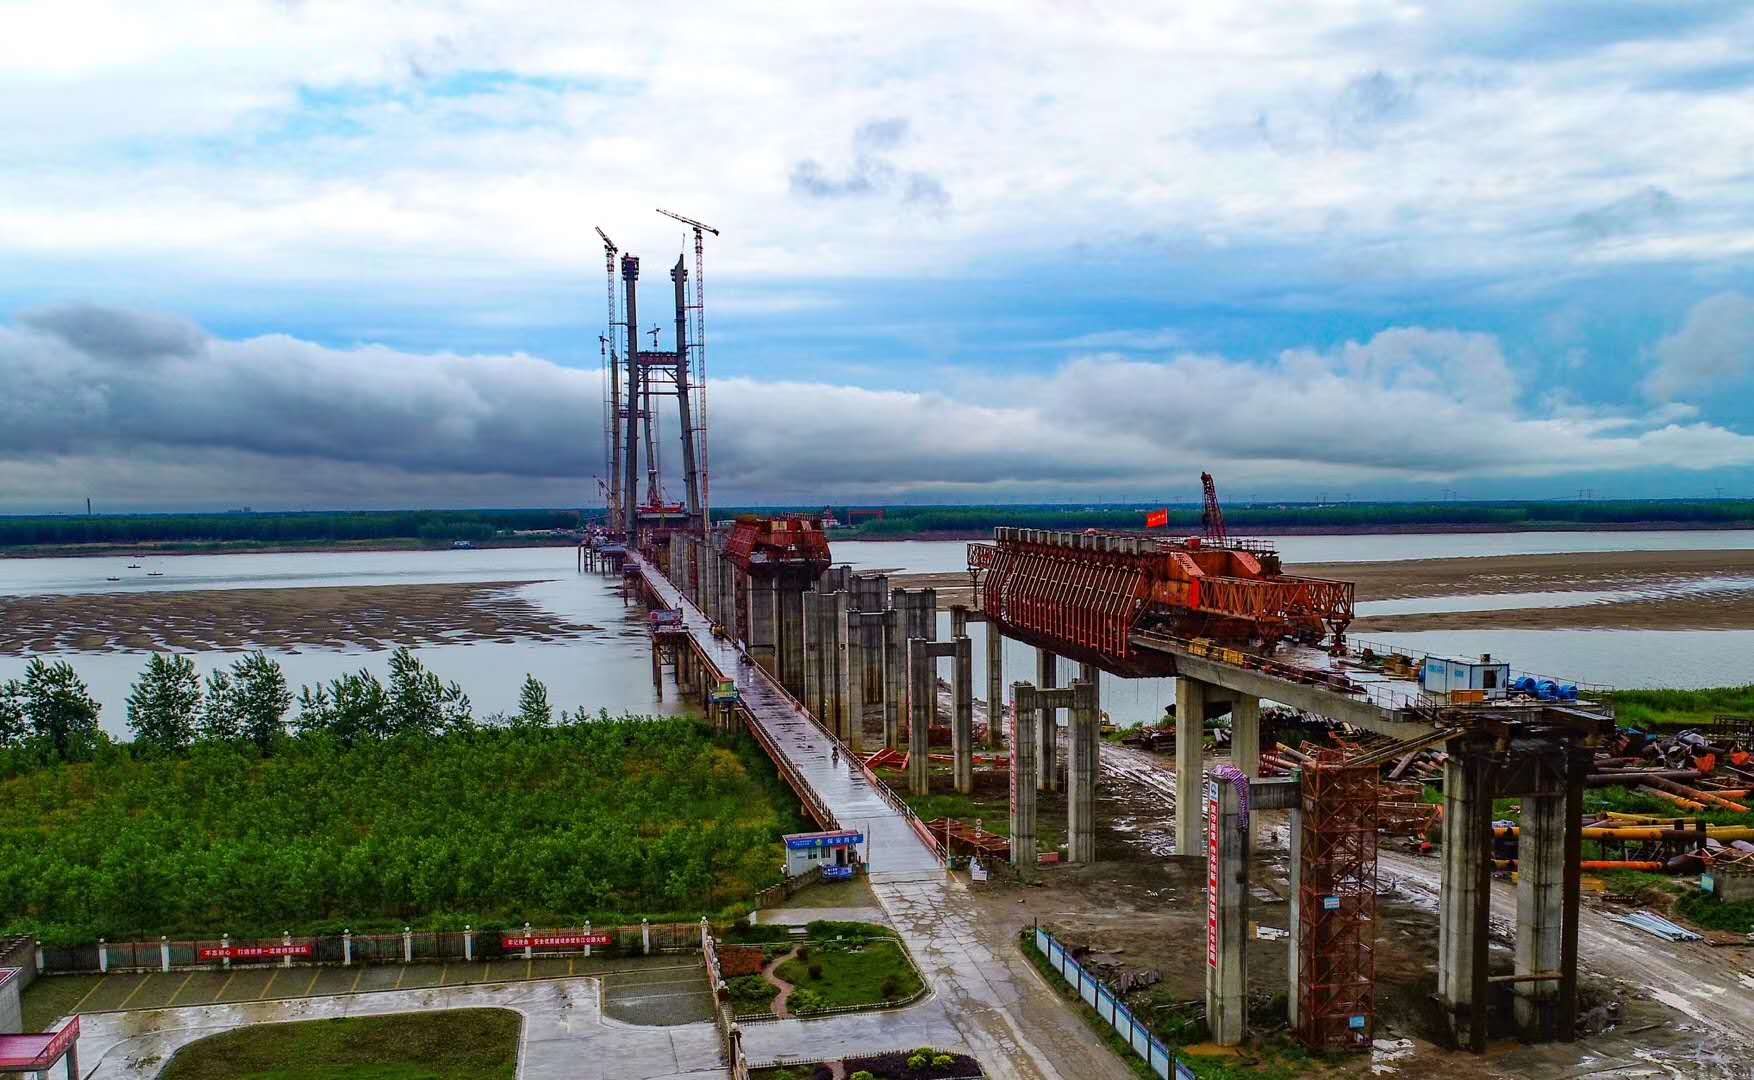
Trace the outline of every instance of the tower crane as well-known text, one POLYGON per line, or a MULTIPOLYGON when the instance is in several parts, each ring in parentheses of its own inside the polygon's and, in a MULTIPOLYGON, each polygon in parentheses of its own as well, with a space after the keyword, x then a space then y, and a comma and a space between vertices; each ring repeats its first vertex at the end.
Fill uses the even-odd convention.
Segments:
POLYGON ((690 227, 693 233, 694 247, 695 321, 692 348, 696 350, 697 364, 694 380, 698 387, 698 411, 695 423, 695 440, 698 446, 700 479, 701 525, 703 538, 710 533, 710 470, 708 465, 707 408, 705 371, 706 365, 706 346, 704 324, 704 234, 709 232, 717 238, 720 234, 719 230, 700 221, 657 207, 657 212, 690 227))
POLYGON ((607 322, 606 335, 600 335, 609 405, 608 433, 609 443, 607 458, 609 477, 607 497, 609 510, 608 521, 611 532, 626 533, 629 524, 622 520, 623 512, 621 493, 622 451, 620 374, 614 346, 616 321, 615 264, 618 248, 599 225, 595 230, 604 243, 606 257, 607 291, 607 322))

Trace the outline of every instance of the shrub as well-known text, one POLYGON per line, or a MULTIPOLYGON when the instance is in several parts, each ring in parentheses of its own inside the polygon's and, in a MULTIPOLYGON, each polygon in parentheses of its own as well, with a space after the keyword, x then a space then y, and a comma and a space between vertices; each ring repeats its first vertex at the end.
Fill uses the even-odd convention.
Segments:
POLYGON ((867 1070, 859 1070, 851 1075, 850 1080, 877 1080, 873 1073, 867 1070))
POLYGON ((820 1011, 825 1007, 822 997, 814 991, 807 988, 799 988, 794 990, 788 1001, 788 1007, 794 1013, 801 1014, 820 1011))
POLYGON ((898 978, 892 974, 884 977, 880 985, 880 993, 885 1000, 895 1000, 900 994, 900 983, 898 978))
POLYGON ((954 1058, 948 1054, 938 1054, 932 1060, 932 1066, 937 1069, 943 1069, 948 1067, 954 1063, 954 1058))
POLYGON ((823 976, 823 969, 819 963, 811 963, 808 968, 809 977, 813 980, 821 980, 823 976))

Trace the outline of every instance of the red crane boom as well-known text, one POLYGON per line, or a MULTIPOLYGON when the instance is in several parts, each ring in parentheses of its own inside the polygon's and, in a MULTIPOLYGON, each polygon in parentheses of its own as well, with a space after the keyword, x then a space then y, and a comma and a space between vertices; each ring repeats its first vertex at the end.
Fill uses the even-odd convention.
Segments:
POLYGON ((1223 517, 1216 492, 1214 479, 1210 473, 1202 472, 1201 479, 1204 496, 1204 512, 1202 520, 1206 539, 1222 545, 1228 539, 1223 517))

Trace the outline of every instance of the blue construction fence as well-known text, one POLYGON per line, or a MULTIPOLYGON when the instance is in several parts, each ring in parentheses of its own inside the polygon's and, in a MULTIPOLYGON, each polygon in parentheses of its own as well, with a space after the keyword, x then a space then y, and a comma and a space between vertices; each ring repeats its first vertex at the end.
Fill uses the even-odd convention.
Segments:
POLYGON ((1147 1025, 1139 1021, 1126 1006, 1073 958, 1068 950, 1038 926, 1035 930, 1035 945, 1052 966, 1096 1012, 1148 1065, 1156 1075, 1167 1080, 1178 1074, 1173 1053, 1151 1033, 1147 1025))

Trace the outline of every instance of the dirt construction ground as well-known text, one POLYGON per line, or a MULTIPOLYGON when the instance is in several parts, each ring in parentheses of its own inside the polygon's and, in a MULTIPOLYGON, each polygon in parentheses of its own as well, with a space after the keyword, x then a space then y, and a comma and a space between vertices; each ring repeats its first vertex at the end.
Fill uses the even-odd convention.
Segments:
MULTIPOLYGON (((1634 951, 1648 948, 1667 955, 1680 948, 1656 939, 1628 944, 1626 956, 1584 935, 1583 1008, 1591 1033, 1574 1044, 1524 1046, 1505 1030, 1481 1057, 1446 1049, 1445 1019, 1435 1000, 1437 952, 1436 859, 1395 850, 1388 840, 1379 865, 1379 923, 1376 937, 1377 1053, 1322 1070, 1324 1075, 1484 1078, 1519 1077, 1540 1080, 1641 1076, 1754 1078, 1754 1032, 1726 1033, 1674 1006, 1688 1004, 1628 978, 1640 968, 1634 951)), ((995 882, 979 894, 983 916, 1019 929, 1038 921, 1068 944, 1089 947, 1098 965, 1158 972, 1167 997, 1203 1002, 1205 951, 1204 860, 1162 856, 1174 830, 1172 805, 1164 792, 1171 763, 1144 753, 1105 745, 1098 808, 1098 865, 1044 869, 1040 886, 995 882)), ((1283 813, 1265 813, 1253 869, 1249 919, 1267 928, 1288 927, 1287 832, 1283 813)), ((1286 943, 1250 941, 1251 1036, 1262 1037, 1284 1030, 1282 998, 1288 990, 1286 943)), ((1754 969, 1754 949, 1723 949, 1698 958, 1702 969, 1754 969)), ((1493 958, 1494 972, 1511 969, 1512 928, 1495 906, 1493 958)), ((1754 996, 1754 975, 1743 975, 1746 984, 1728 992, 1754 996)))

